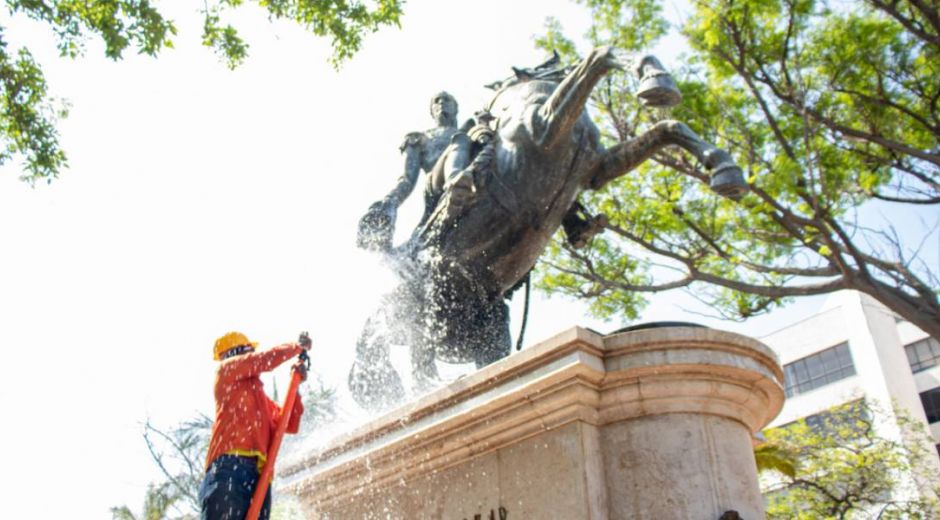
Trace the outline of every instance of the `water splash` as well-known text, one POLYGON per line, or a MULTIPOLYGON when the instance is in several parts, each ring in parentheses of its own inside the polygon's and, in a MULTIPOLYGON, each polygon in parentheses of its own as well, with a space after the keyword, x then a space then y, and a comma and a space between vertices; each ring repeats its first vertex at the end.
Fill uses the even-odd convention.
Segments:
MULTIPOLYGON (((317 384, 323 389, 334 391, 330 413, 318 413, 315 405, 308 407, 298 435, 286 436, 280 458, 285 466, 297 463, 322 450, 338 438, 403 403, 415 400, 475 370, 474 363, 450 363, 434 360, 433 377, 417 379, 414 375, 412 348, 416 338, 401 333, 401 323, 391 320, 374 320, 374 309, 385 309, 385 316, 401 320, 409 319, 422 320, 421 326, 405 327, 406 330, 437 330, 442 326, 434 321, 435 312, 417 312, 413 307, 418 305, 413 293, 418 282, 418 292, 426 292, 436 280, 413 278, 414 271, 392 262, 380 255, 358 251, 348 257, 348 268, 357 274, 355 286, 349 291, 354 295, 332 309, 330 313, 343 312, 356 315, 359 323, 371 323, 371 334, 390 339, 387 346, 388 362, 401 384, 400 392, 390 388, 388 394, 378 397, 383 406, 369 410, 363 409, 353 397, 347 384, 347 376, 354 361, 354 348, 362 333, 359 329, 332 331, 325 330, 314 339, 313 364, 310 381, 301 388, 302 396, 317 384)), ((383 381, 372 381, 371 387, 382 388, 383 381)), ((435 251, 426 254, 435 256, 438 262, 442 261, 440 254, 435 251)))

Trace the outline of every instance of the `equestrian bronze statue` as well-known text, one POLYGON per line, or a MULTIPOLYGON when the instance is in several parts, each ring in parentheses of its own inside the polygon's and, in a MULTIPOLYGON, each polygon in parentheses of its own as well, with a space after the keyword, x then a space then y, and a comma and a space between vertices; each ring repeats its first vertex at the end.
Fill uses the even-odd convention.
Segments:
POLYGON ((658 122, 642 135, 606 148, 600 144, 599 131, 584 109, 593 88, 611 69, 635 70, 641 82, 637 95, 646 106, 669 107, 682 100, 675 84, 654 57, 636 57, 607 47, 596 49, 574 67, 561 67, 556 58, 531 69, 514 69, 515 75, 491 85, 496 92, 485 108, 459 129, 456 124, 457 102, 445 92, 434 97, 430 111, 438 124, 434 129, 408 135, 402 147, 406 169, 392 193, 372 205, 360 222, 358 241, 360 247, 380 252, 398 275, 399 283, 368 319, 357 342, 356 358, 348 378, 353 395, 362 406, 373 410, 398 402, 406 395, 401 380, 388 359, 392 344, 410 347, 412 375, 418 385, 430 385, 437 377, 435 361, 474 363, 479 367, 509 355, 511 347, 507 298, 524 281, 555 232, 563 227, 571 244, 582 245, 603 228, 603 221, 585 214, 576 199, 585 190, 600 190, 609 182, 631 171, 666 146, 679 146, 695 156, 710 172, 710 188, 720 195, 737 199, 747 188, 741 172, 728 153, 700 139, 685 123, 670 120, 658 122), (392 243, 397 208, 412 190, 421 170, 426 171, 424 215, 408 240, 396 247, 392 243))

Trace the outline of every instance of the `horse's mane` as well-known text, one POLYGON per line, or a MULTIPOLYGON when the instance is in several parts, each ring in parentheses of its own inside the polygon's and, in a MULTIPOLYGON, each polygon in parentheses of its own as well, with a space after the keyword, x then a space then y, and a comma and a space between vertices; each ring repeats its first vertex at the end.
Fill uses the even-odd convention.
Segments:
POLYGON ((512 67, 514 75, 504 79, 485 85, 486 87, 496 91, 500 90, 511 85, 523 82, 537 80, 544 81, 559 82, 569 73, 569 67, 562 65, 557 51, 553 51, 553 56, 544 62, 532 68, 526 68, 512 67))

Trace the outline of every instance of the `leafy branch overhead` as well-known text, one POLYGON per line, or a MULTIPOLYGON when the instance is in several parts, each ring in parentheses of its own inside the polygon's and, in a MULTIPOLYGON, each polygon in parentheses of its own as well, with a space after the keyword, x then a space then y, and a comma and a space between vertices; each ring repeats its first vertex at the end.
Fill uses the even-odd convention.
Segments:
MULTIPOLYGON (((610 141, 629 139, 657 119, 672 118, 686 122, 706 139, 730 151, 745 170, 752 191, 739 202, 718 199, 704 188, 708 176, 700 164, 678 151, 657 156, 655 162, 582 201, 589 211, 607 215, 607 231, 582 250, 558 240, 543 264, 540 281, 542 288, 589 299, 596 315, 634 317, 645 302, 642 294, 682 287, 728 318, 744 318, 763 312, 792 297, 850 289, 862 291, 937 338, 940 334, 940 270, 923 255, 938 235, 940 195, 940 17, 936 8, 923 3, 853 0, 848 6, 820 0, 779 1, 709 0, 694 3, 681 30, 691 47, 683 69, 674 71, 685 100, 668 115, 643 109, 632 95, 637 86, 629 75, 614 76, 593 98, 592 115, 610 141)), ((586 37, 592 46, 607 44, 638 52, 648 49, 666 32, 657 2, 650 0, 581 0, 593 16, 593 25, 586 37)), ((558 21, 551 20, 537 44, 574 59, 577 51, 558 21)))
MULTIPOLYGON (((167 19, 152 2, 145 0, 6 0, 8 10, 14 15, 24 16, 45 24, 55 35, 61 57, 76 58, 84 54, 86 41, 99 37, 104 44, 106 57, 119 60, 129 48, 151 57, 172 46, 177 30, 172 20, 167 19)), ((22 159, 24 172, 21 178, 31 184, 41 180, 52 181, 67 165, 66 156, 59 146, 56 122, 67 115, 64 109, 56 109, 48 94, 46 81, 41 68, 25 45, 9 45, 4 28, 0 28, 0 165, 18 157, 22 159)), ((255 3, 266 12, 269 18, 291 20, 317 36, 330 38, 333 50, 331 62, 336 68, 359 51, 366 35, 388 25, 398 26, 403 0, 348 1, 344 0, 263 0, 255 3)), ((227 13, 244 5, 242 0, 205 0, 200 9, 203 19, 202 43, 213 49, 230 68, 235 68, 247 58, 249 45, 240 36, 237 29, 223 21, 227 13)))
MULTIPOLYGON (((351 2, 344 0, 266 0, 259 3, 272 19, 286 19, 297 23, 307 30, 318 36, 330 38, 334 53, 330 61, 337 67, 360 50, 365 35, 376 31, 386 25, 398 25, 402 10, 402 0, 379 0, 372 2, 351 2)), ((204 21, 203 44, 213 48, 233 69, 247 57, 248 45, 240 38, 236 29, 228 24, 222 25, 221 19, 225 11, 242 5, 243 0, 220 0, 213 3, 205 3, 203 9, 204 21)))

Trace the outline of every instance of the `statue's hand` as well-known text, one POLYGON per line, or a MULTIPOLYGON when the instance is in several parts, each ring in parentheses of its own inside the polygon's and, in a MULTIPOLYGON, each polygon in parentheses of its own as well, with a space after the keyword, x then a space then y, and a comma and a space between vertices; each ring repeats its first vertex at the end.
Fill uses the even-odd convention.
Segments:
POLYGON ((359 222, 357 237, 357 246, 363 249, 374 251, 390 251, 397 217, 397 207, 388 200, 384 199, 372 204, 367 211, 361 218, 359 222))
POLYGON ((444 187, 444 194, 435 213, 441 212, 442 217, 441 223, 452 223, 454 219, 461 215, 470 204, 476 195, 476 190, 472 168, 467 168, 455 174, 446 181, 444 187))
POLYGON ((472 141, 479 143, 484 145, 494 140, 496 137, 495 131, 491 129, 488 123, 477 123, 468 131, 468 135, 472 141))
POLYGON ((451 193, 450 198, 451 204, 461 207, 475 196, 476 189, 474 181, 473 170, 470 168, 466 168, 448 180, 447 185, 445 189, 451 193))

